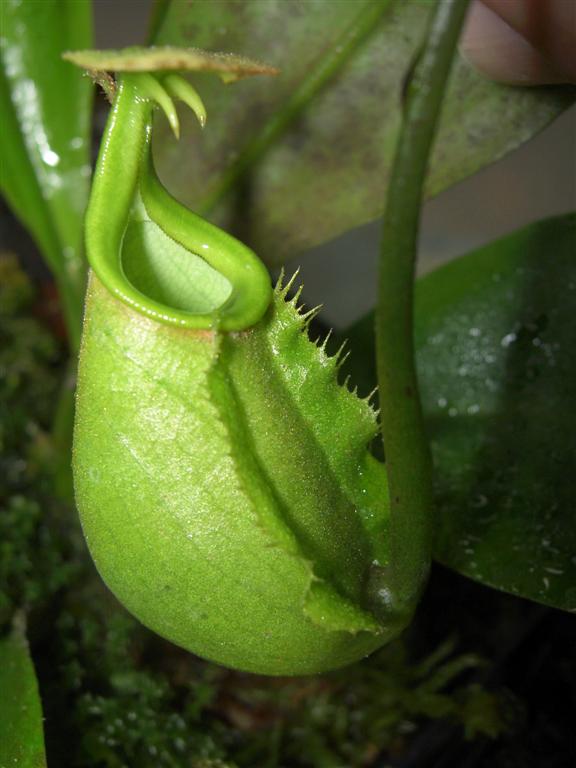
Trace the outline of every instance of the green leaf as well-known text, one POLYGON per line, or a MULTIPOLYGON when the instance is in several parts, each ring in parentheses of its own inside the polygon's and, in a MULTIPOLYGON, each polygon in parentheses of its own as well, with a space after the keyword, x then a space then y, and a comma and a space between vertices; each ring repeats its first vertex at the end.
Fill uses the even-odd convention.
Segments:
POLYGON ((42 710, 35 671, 22 630, 16 629, 12 635, 0 641, 0 739, 0 766, 23 768, 45 768, 46 762, 42 721, 42 710))
MULTIPOLYGON (((380 216, 401 117, 401 97, 404 80, 422 36, 430 2, 337 2, 310 0, 303 4, 284 0, 253 0, 190 4, 187 0, 173 0, 165 10, 154 41, 161 44, 192 45, 215 50, 231 50, 258 57, 278 67, 282 74, 272 82, 261 80, 243 83, 233 92, 223 91, 207 81, 195 79, 207 107, 210 130, 201 137, 190 125, 180 145, 160 135, 155 147, 161 177, 178 198, 200 212, 211 211, 226 227, 240 223, 239 233, 269 265, 281 263, 296 252, 380 216)), ((530 138, 573 101, 572 88, 514 88, 489 82, 460 59, 455 66, 432 162, 427 192, 431 196, 487 165, 530 138)))
POLYGON ((438 476, 437 499, 441 515, 435 555, 442 562, 479 581, 534 600, 570 610, 576 610, 576 528, 574 524, 574 473, 576 469, 576 266, 576 217, 569 216, 536 224, 435 272, 421 282, 417 340, 423 391, 438 476))
POLYGON ((2 4, 2 35, 0 39, 0 103, 3 125, 0 133, 1 189, 11 207, 34 237, 59 284, 72 337, 79 335, 84 284, 84 269, 82 253, 82 226, 90 173, 91 82, 69 63, 61 60, 61 53, 68 48, 88 46, 91 41, 91 4, 86 0, 44 0, 40 2, 20 2, 16 0, 4 0, 2 4))
MULTIPOLYGON (((419 280, 417 289, 416 337, 423 402, 435 461, 438 522, 435 550, 436 559, 471 578, 505 591, 566 610, 576 610, 576 528, 574 524, 574 474, 576 470, 576 273, 576 216, 572 215, 539 222, 453 262, 419 280)), ((371 363, 373 338, 369 317, 350 333, 356 366, 354 373, 368 388, 376 377, 371 363)))

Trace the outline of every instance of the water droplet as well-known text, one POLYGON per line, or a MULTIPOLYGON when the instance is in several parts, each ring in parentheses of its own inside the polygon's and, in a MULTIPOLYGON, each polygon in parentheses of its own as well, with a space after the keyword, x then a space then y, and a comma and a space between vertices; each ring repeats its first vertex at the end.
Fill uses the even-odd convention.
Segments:
POLYGON ((42 160, 49 166, 54 167, 59 164, 60 158, 58 154, 49 148, 45 147, 41 151, 42 160))
POLYGON ((382 601, 384 607, 391 608, 393 605, 393 600, 392 595, 389 589, 385 588, 382 588, 377 591, 378 596, 382 601))
POLYGON ((507 334, 502 338, 500 343, 502 347, 506 348, 508 347, 517 340, 517 336, 516 333, 512 332, 512 333, 507 334))

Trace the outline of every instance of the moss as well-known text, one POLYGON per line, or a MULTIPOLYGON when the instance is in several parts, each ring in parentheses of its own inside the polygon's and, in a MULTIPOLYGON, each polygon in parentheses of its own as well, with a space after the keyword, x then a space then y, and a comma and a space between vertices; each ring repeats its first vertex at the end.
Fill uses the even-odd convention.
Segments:
POLYGON ((62 352, 53 337, 33 316, 34 290, 12 255, 1 254, 0 259, 0 496, 0 628, 7 625, 15 609, 23 608, 29 611, 46 604, 52 596, 70 582, 75 572, 69 540, 58 530, 59 504, 50 493, 45 458, 50 449, 49 428, 61 370, 62 352))
POLYGON ((367 660, 339 672, 304 678, 273 679, 232 672, 205 662, 157 638, 134 621, 100 588, 94 588, 68 607, 58 621, 60 679, 67 691, 64 715, 69 732, 76 735, 71 766, 98 768, 175 766, 251 768, 256 765, 277 768, 288 765, 300 768, 335 768, 342 765, 376 766, 384 755, 403 754, 423 724, 442 719, 461 726, 469 737, 496 737, 507 727, 500 697, 467 680, 482 662, 474 655, 456 654, 452 643, 445 643, 417 664, 409 655, 403 642, 394 643, 367 660))

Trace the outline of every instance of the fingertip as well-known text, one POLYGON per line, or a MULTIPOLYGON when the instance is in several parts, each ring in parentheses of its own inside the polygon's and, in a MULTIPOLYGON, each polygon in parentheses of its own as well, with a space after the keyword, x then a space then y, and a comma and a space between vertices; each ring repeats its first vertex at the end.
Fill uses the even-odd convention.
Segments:
POLYGON ((464 58, 476 69, 487 77, 498 82, 517 85, 535 85, 562 82, 557 73, 541 53, 527 40, 500 17, 481 2, 475 0, 471 6, 460 43, 460 51, 464 58))

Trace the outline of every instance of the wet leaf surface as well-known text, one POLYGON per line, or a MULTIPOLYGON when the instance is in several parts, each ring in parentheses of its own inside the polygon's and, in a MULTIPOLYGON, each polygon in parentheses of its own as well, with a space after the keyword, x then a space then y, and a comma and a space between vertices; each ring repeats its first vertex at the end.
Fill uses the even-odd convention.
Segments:
POLYGON ((68 270, 73 278, 82 277, 82 228, 84 208, 87 200, 90 174, 91 82, 80 71, 61 59, 61 53, 68 48, 90 45, 91 39, 91 5, 84 0, 44 0, 40 3, 23 3, 16 0, 6 0, 2 5, 2 36, 0 40, 0 104, 2 108, 2 128, 0 132, 1 188, 14 211, 30 230, 53 269, 68 270))
MULTIPOLYGON (((576 610, 576 538, 574 490, 576 467, 576 268, 576 216, 571 215, 537 223, 455 261, 419 280, 417 291, 416 338, 423 402, 435 461, 438 520, 435 554, 437 560, 484 584, 563 609, 576 610)), ((376 376, 370 365, 371 321, 367 318, 350 333, 353 354, 350 359, 362 387, 369 387, 376 376)))

